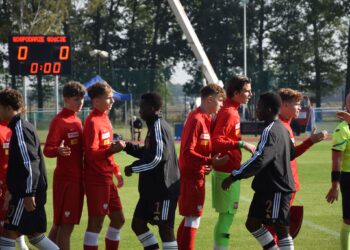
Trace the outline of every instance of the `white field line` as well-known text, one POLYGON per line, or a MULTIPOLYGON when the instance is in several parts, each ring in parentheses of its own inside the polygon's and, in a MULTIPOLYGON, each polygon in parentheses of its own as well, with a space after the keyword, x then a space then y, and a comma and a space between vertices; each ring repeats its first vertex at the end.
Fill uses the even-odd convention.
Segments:
MULTIPOLYGON (((321 225, 318 224, 308 220, 303 219, 303 224, 313 229, 317 230, 326 234, 334 237, 338 239, 340 238, 340 233, 338 232, 321 225)), ((253 198, 249 198, 245 196, 243 196, 241 194, 240 199, 241 200, 245 202, 251 202, 251 199, 253 198)))

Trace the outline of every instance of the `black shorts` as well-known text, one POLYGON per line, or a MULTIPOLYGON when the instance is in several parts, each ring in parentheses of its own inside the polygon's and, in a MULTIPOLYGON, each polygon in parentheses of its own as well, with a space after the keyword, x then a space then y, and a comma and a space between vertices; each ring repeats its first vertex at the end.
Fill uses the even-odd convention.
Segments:
POLYGON ((5 229, 19 232, 25 235, 32 235, 35 233, 42 233, 46 232, 47 226, 46 214, 44 206, 46 202, 46 195, 45 193, 45 197, 41 196, 35 197, 36 207, 33 212, 28 212, 24 207, 24 197, 18 198, 12 197, 9 203, 9 206, 4 226, 5 229))
POLYGON ((262 220, 262 223, 269 225, 278 224, 282 225, 289 226, 290 216, 290 204, 292 193, 283 193, 277 192, 279 193, 255 193, 252 201, 250 207, 248 217, 250 217, 262 220))
POLYGON ((340 185, 341 192, 342 196, 342 203, 343 215, 343 219, 350 219, 350 173, 348 172, 341 172, 340 185))
POLYGON ((174 226, 175 215, 177 204, 177 199, 172 199, 153 201, 140 198, 138 202, 133 217, 145 220, 150 223, 156 225, 160 223, 167 223, 172 229, 174 226))

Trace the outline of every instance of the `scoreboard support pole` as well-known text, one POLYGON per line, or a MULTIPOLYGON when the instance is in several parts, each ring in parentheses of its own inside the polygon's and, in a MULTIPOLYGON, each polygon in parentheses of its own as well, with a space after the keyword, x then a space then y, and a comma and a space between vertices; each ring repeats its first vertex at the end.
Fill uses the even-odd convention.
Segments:
POLYGON ((58 79, 58 75, 56 75, 55 78, 55 109, 57 115, 59 112, 59 94, 58 79))
POLYGON ((23 117, 26 121, 28 117, 27 116, 27 77, 25 76, 22 77, 23 83, 23 88, 22 92, 23 95, 24 107, 23 117))

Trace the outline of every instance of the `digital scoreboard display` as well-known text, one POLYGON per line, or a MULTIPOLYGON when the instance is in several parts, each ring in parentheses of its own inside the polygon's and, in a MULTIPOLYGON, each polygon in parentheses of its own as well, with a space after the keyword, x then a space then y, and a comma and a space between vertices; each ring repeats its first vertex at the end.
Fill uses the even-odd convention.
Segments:
POLYGON ((42 35, 29 36, 15 35, 9 37, 9 50, 10 72, 13 75, 62 75, 71 73, 71 55, 70 36, 62 35, 50 35, 46 36, 42 35))

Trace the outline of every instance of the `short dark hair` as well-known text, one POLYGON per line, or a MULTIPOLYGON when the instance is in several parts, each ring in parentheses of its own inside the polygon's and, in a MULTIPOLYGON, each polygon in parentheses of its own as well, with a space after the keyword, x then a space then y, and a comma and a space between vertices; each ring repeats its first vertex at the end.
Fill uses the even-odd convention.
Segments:
POLYGON ((113 90, 109 84, 108 86, 108 83, 104 81, 102 81, 94 84, 87 89, 88 95, 89 96, 91 100, 98 97, 103 96, 103 95, 111 93, 113 90))
POLYGON ((200 90, 201 96, 201 98, 205 98, 211 95, 218 95, 222 97, 223 98, 227 97, 226 96, 225 90, 223 88, 216 84, 211 83, 207 85, 201 88, 203 89, 200 90))
POLYGON ((156 110, 160 110, 162 106, 162 98, 160 94, 156 92, 150 92, 146 93, 141 96, 141 100, 142 100, 148 104, 156 110))
POLYGON ((63 97, 78 97, 76 96, 83 98, 85 93, 85 88, 80 82, 76 81, 70 81, 64 85, 63 90, 63 97))
POLYGON ((22 94, 18 91, 14 89, 8 88, 6 88, 0 91, 0 105, 7 107, 10 106, 13 110, 17 111, 24 108, 24 104, 22 94))
POLYGON ((281 88, 278 92, 283 102, 290 102, 292 101, 297 102, 302 100, 303 98, 303 94, 298 91, 294 90, 290 88, 281 88))
POLYGON ((238 92, 242 90, 244 85, 247 84, 251 84, 251 80, 247 77, 242 75, 235 75, 227 82, 226 87, 226 93, 229 98, 231 98, 234 96, 234 92, 238 92))
POLYGON ((281 97, 276 93, 272 92, 266 92, 262 94, 261 93, 259 100, 259 102, 263 103, 263 104, 266 108, 270 108, 273 115, 277 115, 279 113, 282 103, 281 97))

